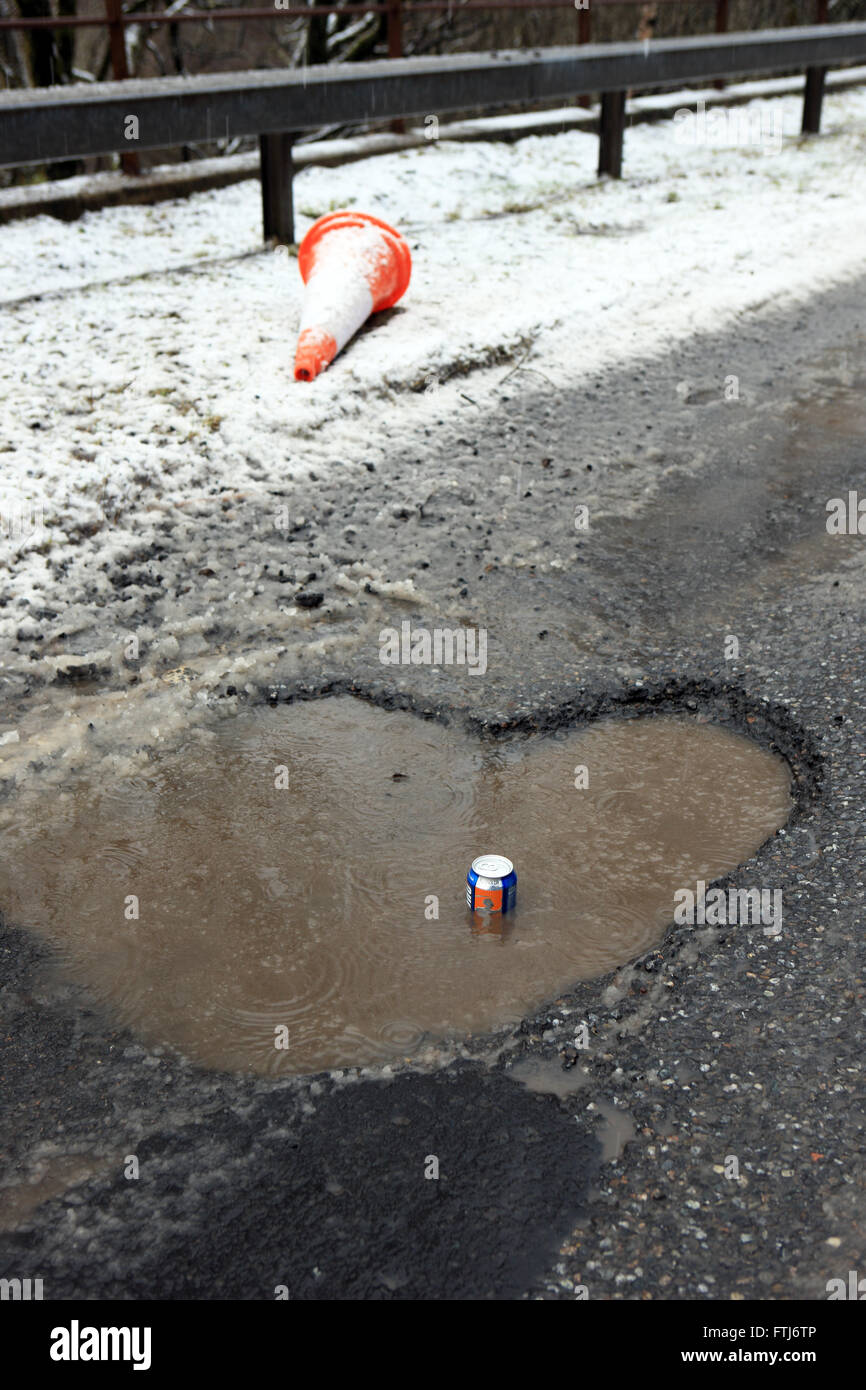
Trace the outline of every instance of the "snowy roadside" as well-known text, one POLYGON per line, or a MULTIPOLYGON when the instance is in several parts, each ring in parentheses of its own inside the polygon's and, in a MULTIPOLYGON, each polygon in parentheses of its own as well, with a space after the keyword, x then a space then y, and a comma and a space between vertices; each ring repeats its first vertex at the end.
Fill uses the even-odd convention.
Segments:
MULTIPOLYGON (((527 139, 513 146, 440 144, 336 168, 308 168, 296 180, 299 235, 323 212, 351 204, 386 218, 407 234, 414 256, 413 281, 402 305, 370 326, 313 385, 293 382, 291 368, 302 293, 294 259, 259 249, 259 189, 255 181, 157 206, 106 209, 70 226, 45 217, 0 228, 0 305, 3 317, 0 564, 0 637, 4 669, 50 678, 59 633, 63 652, 92 650, 94 632, 113 627, 121 599, 128 629, 138 609, 161 625, 162 659, 184 650, 172 636, 185 604, 158 609, 158 595, 111 582, 110 570, 168 545, 187 555, 191 573, 212 574, 215 541, 207 517, 239 496, 257 500, 263 512, 309 473, 347 498, 398 443, 405 450, 417 442, 419 496, 456 466, 430 448, 439 424, 469 406, 495 411, 506 372, 511 392, 544 383, 564 391, 625 360, 654 356, 696 332, 722 329, 744 314, 798 301, 862 272, 866 229, 866 186, 852 178, 866 147, 866 90, 853 89, 828 97, 822 138, 799 140, 799 97, 760 101, 731 113, 695 144, 684 141, 684 127, 668 121, 629 130, 623 182, 596 182, 597 139, 582 132, 527 139), (15 521, 39 510, 44 529, 30 534, 15 521), (749 129, 766 143, 730 143, 749 129)), ((221 578, 194 585, 185 605, 235 615, 260 592, 253 579, 257 556, 248 549, 230 594, 221 578)), ((647 497, 660 482, 650 458, 620 484, 608 474, 611 492, 647 497)), ((257 626, 301 633, 312 616, 284 603, 257 626)), ((412 575, 387 574, 412 595, 412 575)), ((493 486, 502 461, 488 461, 493 486)), ((316 570, 340 564, 320 557, 316 570)))
MULTIPOLYGON (((259 155, 258 151, 154 166, 143 175, 127 176, 119 169, 91 173, 62 180, 0 188, 0 224, 44 214, 67 220, 111 206, 158 203, 213 189, 222 189, 259 176, 259 155)), ((601 108, 597 102, 586 107, 566 106, 474 118, 469 120, 437 122, 434 134, 428 121, 405 132, 378 131, 311 141, 301 140, 294 148, 295 171, 311 166, 332 167, 411 149, 428 148, 431 139, 450 142, 504 142, 577 130, 596 132, 601 108)), ((706 109, 746 105, 760 99, 802 94, 803 76, 792 73, 786 77, 727 84, 723 89, 704 88, 638 95, 627 102, 628 126, 673 118, 678 110, 703 104, 706 109)), ((840 92, 866 83, 866 67, 855 65, 826 73, 826 92, 840 92)))

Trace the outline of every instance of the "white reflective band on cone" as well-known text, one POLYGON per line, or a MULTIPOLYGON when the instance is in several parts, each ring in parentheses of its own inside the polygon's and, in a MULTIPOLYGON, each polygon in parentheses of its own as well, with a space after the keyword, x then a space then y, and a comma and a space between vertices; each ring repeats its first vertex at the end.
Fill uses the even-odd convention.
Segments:
POLYGON ((373 301, 368 282, 371 249, 378 248, 378 234, 371 229, 353 228, 337 231, 323 239, 317 250, 316 263, 306 283, 299 335, 306 329, 323 330, 334 339, 339 353, 372 313, 373 301))

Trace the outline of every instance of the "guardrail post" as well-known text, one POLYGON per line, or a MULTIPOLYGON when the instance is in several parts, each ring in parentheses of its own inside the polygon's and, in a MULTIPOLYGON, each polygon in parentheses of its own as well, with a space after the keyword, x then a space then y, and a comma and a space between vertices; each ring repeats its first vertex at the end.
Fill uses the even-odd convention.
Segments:
POLYGON ((602 93, 599 132, 600 139, 598 173, 599 177, 606 174, 614 178, 621 178, 625 119, 625 91, 602 93))
POLYGON ((801 130, 801 134, 816 134, 820 132, 820 124, 825 84, 826 68, 808 68, 806 72, 806 78, 801 130))
MULTIPOLYGON (((820 132, 820 126, 826 74, 827 68, 811 67, 806 70, 806 77, 801 130, 802 134, 816 134, 820 132)), ((826 24, 828 20, 829 0, 816 0, 816 24, 826 24)))
POLYGON ((387 16, 387 34, 388 58, 399 58, 403 56, 402 30, 402 0, 387 0, 388 5, 387 16))
MULTIPOLYGON (((389 59, 401 58, 403 54, 402 15, 402 0, 387 0, 388 6, 386 17, 387 45, 389 59)), ((390 128, 393 133, 400 134, 405 133, 405 121, 401 118, 396 118, 390 122, 390 128)))
MULTIPOLYGON (((110 55, 114 80, 123 81, 129 78, 123 25, 121 21, 122 15, 122 0, 105 0, 105 9, 109 35, 110 55)), ((122 171, 129 175, 138 175, 140 171, 140 162, 136 152, 121 153, 120 159, 122 171)))
MULTIPOLYGON (((587 44, 591 42, 591 16, 589 6, 589 0, 584 7, 577 10, 577 45, 587 44)), ((588 109, 591 103, 589 94, 584 94, 577 98, 577 106, 588 109)))
POLYGON ((260 168, 263 214, 263 232, 265 241, 275 240, 280 244, 290 245, 294 243, 293 180, 293 153, 294 133, 260 134, 260 168))
POLYGON ((105 7, 107 23, 109 33, 110 55, 114 80, 126 80, 129 76, 124 39, 122 19, 122 7, 121 0, 105 0, 105 7))
MULTIPOLYGON (((729 0, 716 0, 715 33, 722 34, 728 32, 729 22, 729 0)), ((725 79, 717 79, 714 85, 718 90, 723 90, 726 85, 725 79)))

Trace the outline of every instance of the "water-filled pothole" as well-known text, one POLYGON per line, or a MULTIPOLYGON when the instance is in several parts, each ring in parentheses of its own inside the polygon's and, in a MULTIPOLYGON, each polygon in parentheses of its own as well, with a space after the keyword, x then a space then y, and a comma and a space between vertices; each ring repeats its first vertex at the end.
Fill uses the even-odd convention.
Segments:
POLYGON ((659 717, 601 723, 580 731, 484 744, 465 732, 342 697, 273 708, 250 708, 172 754, 159 754, 141 775, 100 787, 81 779, 40 808, 41 819, 10 825, 0 872, 0 900, 8 917, 47 935, 64 965, 146 1041, 173 1045, 198 1062, 222 1068, 301 1072, 407 1056, 423 1040, 463 1035, 512 1022, 578 980, 599 976, 657 943, 674 914, 674 892, 723 875, 748 858, 788 817, 791 806, 788 766, 740 735, 687 719, 659 717), (516 911, 503 919, 474 919, 465 904, 465 875, 472 858, 490 850, 513 859, 519 879, 516 911))
MULTIPOLYGON (((561 1099, 577 1094, 590 1083, 590 1075, 577 1065, 565 1071, 558 1057, 553 1059, 527 1056, 515 1063, 508 1072, 509 1077, 535 1092, 554 1095, 561 1099)), ((635 1127, 632 1117, 628 1111, 619 1108, 606 1099, 596 1096, 591 1107, 602 1117, 596 1136, 601 1142, 601 1162, 608 1162, 619 1157, 625 1145, 635 1137, 635 1127)))

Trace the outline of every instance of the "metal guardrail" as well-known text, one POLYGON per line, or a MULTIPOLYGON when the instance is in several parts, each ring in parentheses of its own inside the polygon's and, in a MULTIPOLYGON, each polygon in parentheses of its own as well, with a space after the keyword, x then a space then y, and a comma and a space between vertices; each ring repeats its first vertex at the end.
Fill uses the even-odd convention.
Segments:
POLYGON ((826 69, 866 60, 866 22, 630 43, 488 54, 466 54, 284 70, 218 74, 15 91, 0 94, 0 165, 28 164, 139 149, 165 148, 226 137, 260 137, 265 237, 293 242, 292 147, 298 133, 330 124, 349 124, 572 98, 602 92, 599 173, 620 177, 627 92, 807 68, 803 130, 818 131, 826 69))

